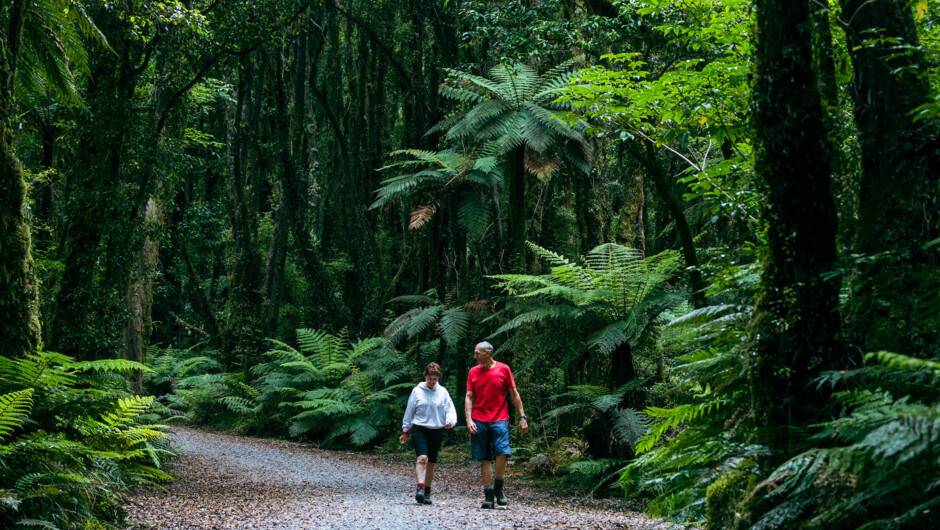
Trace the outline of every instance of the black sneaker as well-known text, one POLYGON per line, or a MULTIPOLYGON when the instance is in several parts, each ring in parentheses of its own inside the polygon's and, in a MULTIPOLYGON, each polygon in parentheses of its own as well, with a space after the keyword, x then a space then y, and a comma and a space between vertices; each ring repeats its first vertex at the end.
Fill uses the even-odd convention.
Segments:
POLYGON ((484 489, 485 500, 482 504, 481 508, 486 509, 494 509, 494 491, 493 486, 485 486, 484 489))
POLYGON ((418 504, 424 504, 425 502, 425 488, 423 487, 418 487, 416 491, 415 499, 418 504))
POLYGON ((425 488, 423 504, 429 505, 433 504, 431 498, 431 488, 430 486, 426 486, 425 488))
POLYGON ((500 478, 496 478, 494 481, 494 492, 497 506, 504 507, 508 505, 508 499, 505 495, 503 489, 504 484, 504 480, 500 478))

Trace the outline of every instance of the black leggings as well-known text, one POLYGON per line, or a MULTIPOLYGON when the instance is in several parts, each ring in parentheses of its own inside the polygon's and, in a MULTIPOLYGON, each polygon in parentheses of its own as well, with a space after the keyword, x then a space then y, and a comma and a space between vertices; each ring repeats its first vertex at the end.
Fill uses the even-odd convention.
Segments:
POLYGON ((433 429, 422 426, 414 425, 412 432, 412 442, 417 456, 428 455, 428 462, 433 463, 437 463, 437 457, 442 443, 443 433, 443 429, 433 429))

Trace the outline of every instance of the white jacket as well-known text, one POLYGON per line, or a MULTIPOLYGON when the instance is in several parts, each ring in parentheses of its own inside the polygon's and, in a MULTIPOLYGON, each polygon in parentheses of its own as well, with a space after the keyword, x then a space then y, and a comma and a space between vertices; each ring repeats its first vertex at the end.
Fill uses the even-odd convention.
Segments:
POLYGON ((414 424, 433 429, 439 429, 444 427, 446 423, 450 423, 453 428, 457 421, 456 408, 450 395, 444 387, 437 383, 433 389, 428 388, 426 382, 421 382, 413 389, 408 402, 402 425, 402 432, 409 432, 414 424))

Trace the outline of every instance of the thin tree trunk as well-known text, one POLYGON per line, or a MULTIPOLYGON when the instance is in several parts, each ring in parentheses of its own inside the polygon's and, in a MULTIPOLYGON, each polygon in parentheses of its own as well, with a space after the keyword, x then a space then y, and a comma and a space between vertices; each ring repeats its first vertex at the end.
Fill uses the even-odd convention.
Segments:
POLYGON ((705 295, 706 286, 701 276, 694 239, 680 200, 675 197, 672 187, 663 168, 658 159, 654 146, 648 142, 644 142, 643 146, 644 152, 639 155, 645 166, 648 174, 652 179, 657 192, 666 205, 669 212, 674 221, 681 244, 692 295, 693 306, 697 308, 705 307, 707 302, 705 295))
POLYGON ((209 335, 214 341, 218 341, 222 336, 223 332, 205 290, 202 285, 202 281, 193 263, 188 249, 188 245, 187 241, 183 240, 179 242, 179 249, 187 269, 190 284, 195 292, 197 301, 196 306, 203 319, 210 325, 211 330, 209 335))
POLYGON ((509 153, 509 161, 511 165, 509 173, 509 199, 510 263, 512 271, 522 273, 527 271, 526 228, 527 217, 526 210, 527 171, 525 167, 525 152, 524 147, 518 147, 509 153))

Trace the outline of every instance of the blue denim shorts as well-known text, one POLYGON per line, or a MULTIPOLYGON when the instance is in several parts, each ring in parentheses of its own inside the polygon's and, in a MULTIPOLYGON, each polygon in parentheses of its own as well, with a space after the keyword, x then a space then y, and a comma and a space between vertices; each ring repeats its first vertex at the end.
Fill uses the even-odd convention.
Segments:
POLYGON ((477 428, 477 434, 471 436, 471 451, 473 460, 478 461, 490 461, 494 460, 494 455, 498 456, 502 455, 511 456, 509 433, 509 422, 505 420, 496 422, 485 422, 475 421, 477 428))

